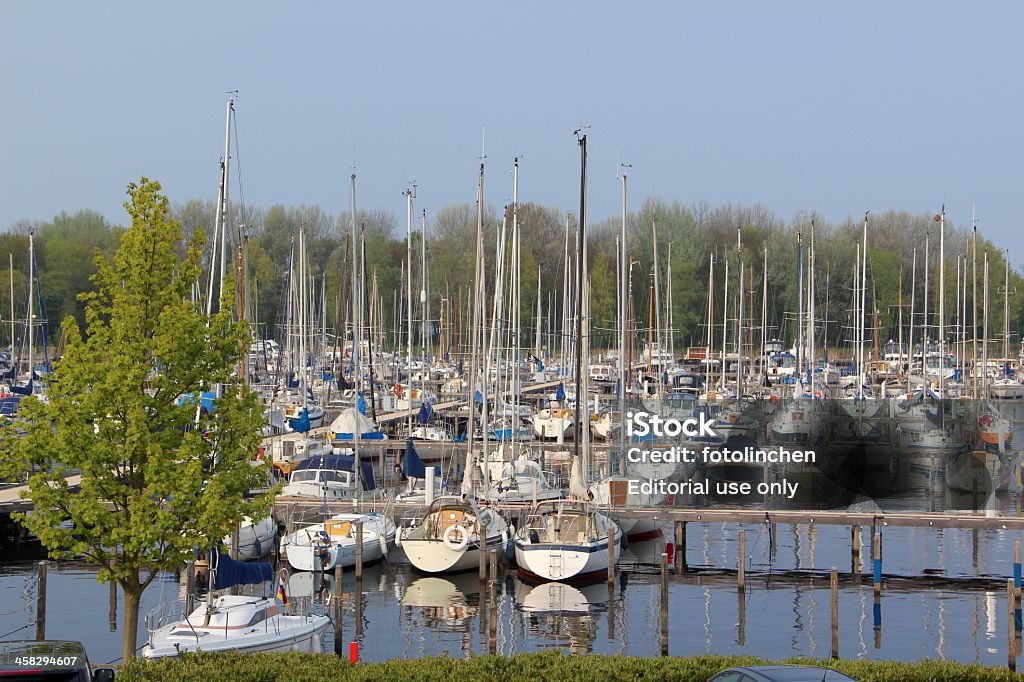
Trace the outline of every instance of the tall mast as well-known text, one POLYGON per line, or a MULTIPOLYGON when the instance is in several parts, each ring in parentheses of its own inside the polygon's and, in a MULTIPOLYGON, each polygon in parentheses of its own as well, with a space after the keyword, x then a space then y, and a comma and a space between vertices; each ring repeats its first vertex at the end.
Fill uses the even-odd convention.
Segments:
POLYGON ((760 360, 762 383, 767 374, 766 359, 766 340, 767 304, 767 245, 763 246, 763 277, 762 300, 761 331, 760 360))
POLYGON ((362 374, 360 352, 362 313, 359 266, 360 264, 357 229, 356 196, 356 175, 354 170, 350 177, 350 200, 352 251, 352 274, 351 278, 353 321, 353 341, 352 346, 353 376, 356 393, 356 414, 354 419, 356 426, 353 431, 353 443, 354 457, 353 470, 354 482, 353 487, 358 495, 361 490, 361 469, 360 450, 361 428, 359 424, 358 401, 362 387, 362 374))
POLYGON ((742 231, 741 226, 737 225, 737 255, 739 268, 738 275, 738 303, 736 347, 737 351, 737 400, 741 399, 743 392, 743 355, 742 348, 744 300, 743 291, 743 285, 744 269, 745 265, 742 253, 742 231))
POLYGON ((415 185, 406 189, 404 193, 407 199, 407 266, 406 271, 407 275, 406 284, 407 326, 407 350, 406 359, 407 381, 410 390, 406 392, 409 409, 409 414, 407 420, 407 427, 410 434, 412 430, 411 395, 413 323, 412 301, 412 211, 415 185))
MULTIPOLYGON (((463 495, 471 495, 473 491, 472 483, 473 465, 473 447, 475 432, 475 397, 477 373, 477 352, 480 334, 480 310, 482 297, 479 290, 482 277, 483 245, 482 237, 483 227, 484 171, 484 163, 481 159, 476 199, 477 209, 477 217, 475 245, 476 259, 473 291, 470 297, 471 309, 471 324, 469 362, 470 366, 469 387, 469 416, 467 424, 467 452, 462 489, 463 495)), ((486 477, 489 466, 485 460, 483 469, 486 477)))
MULTIPOLYGON (((916 297, 916 268, 917 255, 916 246, 913 250, 912 265, 911 294, 909 331, 908 350, 908 392, 910 389, 910 380, 909 376, 913 368, 914 330, 914 324, 916 297)), ((922 375, 923 373, 923 364, 922 366, 922 375)))
POLYGON ((28 305, 27 309, 28 347, 28 391, 30 395, 34 393, 34 297, 35 269, 34 246, 34 230, 30 230, 29 235, 28 274, 28 305))
POLYGON ((972 387, 973 399, 978 400, 978 390, 977 386, 978 380, 977 370, 978 364, 978 357, 977 334, 978 330, 977 309, 977 224, 976 217, 972 216, 972 319, 972 344, 973 348, 972 353, 972 387))
MULTIPOLYGON (((585 398, 583 394, 582 369, 583 354, 582 343, 583 283, 583 273, 586 269, 586 264, 584 259, 585 251, 586 207, 587 168, 586 133, 579 137, 579 143, 581 158, 580 192, 580 207, 578 233, 578 253, 576 285, 576 307, 575 336, 577 340, 575 362, 575 385, 574 440, 574 457, 579 463, 581 437, 581 419, 587 419, 585 398)), ((587 478, 588 472, 584 471, 582 475, 587 478)))
POLYGON ((939 216, 940 228, 939 261, 938 330, 939 352, 939 396, 945 398, 943 391, 945 365, 945 333, 944 329, 945 299, 944 258, 944 236, 945 210, 943 205, 939 216))
POLYGON ((869 212, 866 212, 864 218, 862 239, 863 245, 861 252, 862 261, 861 276, 861 303, 860 307, 861 327, 858 370, 862 375, 859 379, 858 392, 858 396, 863 398, 863 385, 866 377, 865 370, 865 354, 866 328, 865 330, 866 320, 865 314, 866 306, 866 275, 867 253, 867 238, 868 218, 869 212))
POLYGON ((622 194, 619 259, 619 307, 619 393, 618 397, 620 428, 620 452, 619 461, 620 469, 624 466, 625 446, 625 421, 626 403, 625 396, 630 370, 627 364, 628 360, 626 351, 627 299, 627 292, 626 281, 628 277, 626 266, 627 259, 626 236, 627 204, 627 175, 624 169, 621 176, 622 194))
POLYGON ((1009 348, 1008 344, 1009 334, 1009 312, 1008 303, 1009 281, 1009 253, 1007 249, 1005 256, 1005 272, 1004 295, 1004 350, 1003 354, 1004 362, 1009 359, 1009 348))

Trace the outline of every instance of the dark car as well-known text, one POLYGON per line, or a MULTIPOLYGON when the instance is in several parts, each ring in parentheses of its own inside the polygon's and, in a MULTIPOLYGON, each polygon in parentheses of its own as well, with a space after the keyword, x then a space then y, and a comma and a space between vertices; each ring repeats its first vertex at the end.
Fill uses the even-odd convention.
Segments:
POLYGON ((858 682, 853 678, 834 670, 816 666, 790 665, 762 665, 756 666, 733 667, 722 671, 711 678, 708 682, 858 682))
POLYGON ((48 682, 112 682, 115 676, 113 668, 94 668, 90 666, 85 649, 81 643, 76 641, 46 640, 0 641, 0 677, 4 682, 36 680, 48 682))

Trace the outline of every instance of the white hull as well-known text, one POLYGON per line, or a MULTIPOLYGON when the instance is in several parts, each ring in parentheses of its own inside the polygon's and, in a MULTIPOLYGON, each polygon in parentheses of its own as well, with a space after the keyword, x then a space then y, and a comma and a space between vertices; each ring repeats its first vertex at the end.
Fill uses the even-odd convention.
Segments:
POLYGON ((607 538, 596 542, 577 545, 562 544, 558 545, 533 545, 517 540, 515 544, 515 555, 519 569, 544 580, 561 581, 584 579, 607 571, 609 563, 608 546, 607 538))
POLYGON ((339 514, 324 523, 312 524, 285 537, 282 541, 282 549, 287 555, 288 564, 294 569, 301 571, 331 571, 338 566, 345 568, 354 566, 356 553, 356 530, 353 522, 361 520, 363 524, 362 562, 366 564, 381 560, 394 539, 395 527, 391 521, 379 515, 339 514))
POLYGON ((501 515, 490 509, 480 510, 470 503, 453 502, 448 498, 437 501, 415 527, 404 530, 401 539, 401 546, 411 564, 419 571, 432 574, 453 573, 478 568, 481 548, 480 525, 486 526, 484 541, 485 550, 496 549, 503 553, 508 536, 508 525, 501 515))
POLYGON ((297 651, 319 653, 322 649, 322 638, 331 621, 324 615, 290 615, 283 613, 284 607, 274 599, 239 596, 221 596, 215 601, 212 615, 208 618, 206 614, 207 604, 202 604, 186 618, 174 620, 151 630, 149 641, 143 651, 143 658, 175 656, 182 652, 215 651, 276 652, 297 651))
MULTIPOLYGON (((254 523, 247 516, 240 526, 238 532, 238 538, 237 559, 241 561, 249 561, 266 556, 275 545, 277 530, 277 524, 273 517, 267 516, 254 523)), ((225 546, 230 546, 232 537, 227 535, 224 539, 225 546)))

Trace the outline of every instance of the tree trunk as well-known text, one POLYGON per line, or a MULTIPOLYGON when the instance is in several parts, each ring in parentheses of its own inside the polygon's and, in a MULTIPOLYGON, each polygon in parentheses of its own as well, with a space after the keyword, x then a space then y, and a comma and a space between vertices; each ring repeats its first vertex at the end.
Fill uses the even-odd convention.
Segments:
POLYGON ((136 652, 140 602, 143 589, 137 583, 133 585, 126 585, 122 584, 124 595, 123 636, 122 653, 122 664, 127 662, 134 657, 136 652))

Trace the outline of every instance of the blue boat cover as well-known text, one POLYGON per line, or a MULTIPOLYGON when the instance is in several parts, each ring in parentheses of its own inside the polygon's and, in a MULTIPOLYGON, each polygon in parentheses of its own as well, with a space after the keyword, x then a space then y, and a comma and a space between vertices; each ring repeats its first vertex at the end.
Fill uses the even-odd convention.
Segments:
MULTIPOLYGON (((426 466, 419 456, 414 447, 412 440, 406 440, 406 445, 403 460, 403 471, 405 476, 413 478, 422 479, 426 477, 426 466)), ((434 467, 435 473, 440 476, 440 467, 434 467)))
POLYGON ((273 570, 270 563, 248 563, 232 559, 226 554, 220 552, 215 572, 214 589, 224 589, 243 584, 259 584, 273 579, 273 570))
MULTIPOLYGON (((328 455, 313 457, 303 460, 297 464, 293 472, 297 470, 306 470, 329 469, 352 472, 355 459, 354 455, 328 455)), ((372 465, 364 460, 361 464, 361 483, 364 490, 375 490, 375 483, 372 465)))

